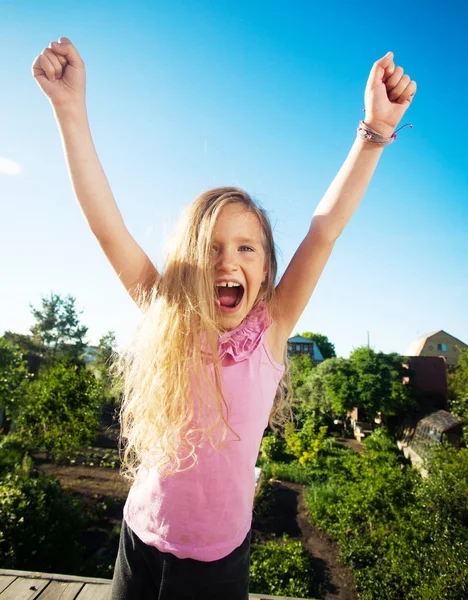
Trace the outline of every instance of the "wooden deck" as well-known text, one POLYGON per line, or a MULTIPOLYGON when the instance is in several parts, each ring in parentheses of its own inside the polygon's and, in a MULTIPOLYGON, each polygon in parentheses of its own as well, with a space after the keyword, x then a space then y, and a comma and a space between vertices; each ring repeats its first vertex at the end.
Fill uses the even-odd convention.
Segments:
MULTIPOLYGON (((0 600, 110 600, 110 580, 72 576, 41 573, 37 572, 17 571, 0 569, 0 600)), ((249 594, 250 600, 298 600, 298 599, 249 594)))

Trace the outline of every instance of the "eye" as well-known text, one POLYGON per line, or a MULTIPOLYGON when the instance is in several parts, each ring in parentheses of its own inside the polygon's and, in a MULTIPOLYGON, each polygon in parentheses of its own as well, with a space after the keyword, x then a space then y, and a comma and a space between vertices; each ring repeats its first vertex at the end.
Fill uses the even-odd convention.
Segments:
POLYGON ((243 246, 239 247, 239 250, 243 252, 254 252, 254 249, 252 247, 246 246, 243 246))

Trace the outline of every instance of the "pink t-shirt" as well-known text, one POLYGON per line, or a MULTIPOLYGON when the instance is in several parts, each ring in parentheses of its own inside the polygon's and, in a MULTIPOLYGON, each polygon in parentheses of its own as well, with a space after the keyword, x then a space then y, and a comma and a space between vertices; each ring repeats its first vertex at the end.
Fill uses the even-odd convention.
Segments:
POLYGON ((251 526, 255 481, 255 466, 264 430, 267 426, 277 388, 285 369, 273 359, 266 345, 265 335, 271 323, 265 304, 261 303, 251 311, 238 328, 222 335, 218 343, 222 364, 223 390, 229 409, 229 424, 240 437, 240 441, 228 430, 227 441, 218 452, 207 442, 197 449, 198 462, 192 469, 163 478, 152 468, 132 485, 124 510, 124 518, 128 525, 143 542, 181 558, 190 558, 202 561, 212 561, 225 557, 242 543, 251 526))

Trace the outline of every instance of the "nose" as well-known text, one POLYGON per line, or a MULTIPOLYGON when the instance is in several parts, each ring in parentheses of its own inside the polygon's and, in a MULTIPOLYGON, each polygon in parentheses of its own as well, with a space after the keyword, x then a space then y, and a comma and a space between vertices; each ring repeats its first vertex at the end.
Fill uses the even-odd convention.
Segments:
POLYGON ((219 272, 228 273, 237 270, 237 265, 236 256, 235 252, 227 248, 223 248, 217 252, 215 263, 216 268, 219 272))

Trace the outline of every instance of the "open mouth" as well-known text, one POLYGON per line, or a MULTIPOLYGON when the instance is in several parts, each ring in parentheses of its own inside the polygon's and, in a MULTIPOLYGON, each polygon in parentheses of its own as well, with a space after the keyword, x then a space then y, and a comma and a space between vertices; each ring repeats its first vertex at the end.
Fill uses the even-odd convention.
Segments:
POLYGON ((239 282, 220 282, 216 284, 217 300, 222 310, 231 310, 236 308, 240 303, 244 294, 244 288, 239 282))

